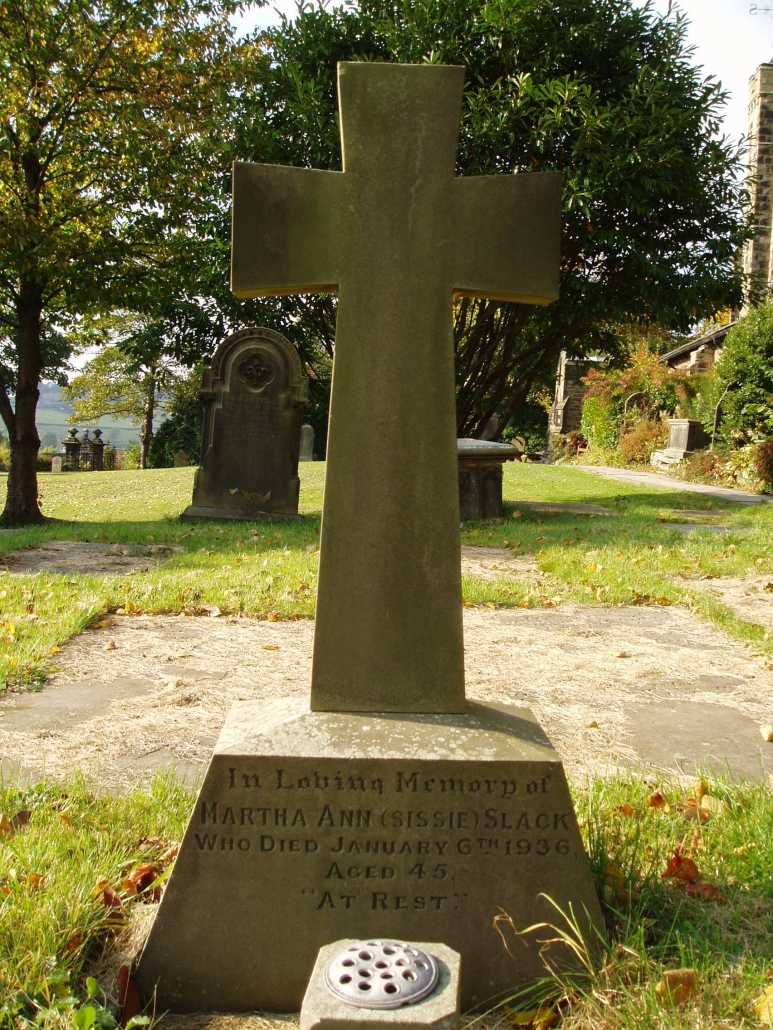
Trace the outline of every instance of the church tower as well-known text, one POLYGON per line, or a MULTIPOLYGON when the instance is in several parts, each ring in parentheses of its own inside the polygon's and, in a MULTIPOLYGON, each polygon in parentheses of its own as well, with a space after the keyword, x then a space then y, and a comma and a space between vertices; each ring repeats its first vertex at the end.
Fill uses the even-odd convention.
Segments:
POLYGON ((753 275, 763 289, 770 289, 773 278, 773 256, 770 251, 773 244, 773 123, 773 63, 766 63, 759 66, 750 80, 748 133, 749 139, 749 174, 757 180, 750 184, 750 194, 754 225, 756 230, 755 237, 745 246, 743 263, 745 275, 753 275))

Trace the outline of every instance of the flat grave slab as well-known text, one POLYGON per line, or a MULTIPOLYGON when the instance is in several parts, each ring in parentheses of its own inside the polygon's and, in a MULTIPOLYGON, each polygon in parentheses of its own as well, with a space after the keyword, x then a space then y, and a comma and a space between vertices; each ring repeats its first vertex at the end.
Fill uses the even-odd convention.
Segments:
MULTIPOLYGON (((769 722, 773 704, 773 671, 741 645, 685 609, 674 607, 616 607, 564 605, 554 609, 465 609, 465 670, 469 697, 529 707, 536 713, 572 777, 607 772, 619 765, 678 772, 677 755, 708 752, 702 713, 743 717, 758 726, 769 722), (679 738, 668 753, 659 745, 657 729, 646 732, 647 714, 662 705, 696 705, 695 718, 683 720, 679 738)), ((5 695, 0 702, 0 747, 6 776, 21 768, 31 780, 44 773, 57 778, 80 768, 107 789, 124 790, 174 763, 188 775, 202 774, 232 702, 306 695, 311 666, 313 622, 270 623, 243 619, 135 615, 116 617, 114 626, 87 631, 66 643, 55 659, 59 670, 39 693, 5 695), (85 681, 103 685, 94 695, 94 706, 81 708, 71 726, 56 725, 61 713, 59 693, 85 681), (2 714, 6 707, 25 703, 34 699, 36 728, 24 730, 2 714), (115 682, 137 682, 137 693, 118 693, 105 711, 104 698, 115 682)), ((749 738, 753 769, 762 755, 772 773, 773 745, 764 745, 757 731, 749 738)), ((731 754, 730 771, 740 776, 747 764, 737 765, 731 754)), ((758 604, 771 604, 762 582, 758 604)), ((759 615, 746 611, 748 621, 762 621, 759 615)), ((725 581, 708 581, 706 585, 722 587, 725 581)))

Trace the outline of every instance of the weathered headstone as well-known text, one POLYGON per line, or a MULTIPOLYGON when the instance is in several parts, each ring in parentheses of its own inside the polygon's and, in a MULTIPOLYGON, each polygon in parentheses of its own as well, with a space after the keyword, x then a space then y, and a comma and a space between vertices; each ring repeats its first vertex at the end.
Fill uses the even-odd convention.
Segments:
POLYGON ((339 64, 339 93, 344 172, 236 164, 234 175, 232 288, 239 297, 338 289, 339 297, 311 700, 291 698, 233 706, 219 740, 138 969, 139 989, 163 1010, 298 1010, 320 946, 343 937, 441 941, 462 954, 462 1004, 468 1008, 545 973, 538 942, 518 944, 518 962, 509 957, 491 923, 501 906, 520 928, 556 915, 542 892, 573 911, 586 935, 603 922, 560 760, 529 711, 464 700, 457 454, 455 435, 452 305, 453 293, 546 304, 558 294, 561 177, 555 173, 456 179, 454 170, 464 75, 461 67, 339 64))
POLYGON ((301 428, 300 454, 299 459, 301 462, 314 461, 314 427, 308 424, 304 424, 301 428))
POLYGON ((684 419, 668 419, 668 426, 669 434, 667 448, 660 450, 655 450, 651 457, 651 464, 656 468, 667 469, 672 466, 678 464, 695 451, 708 446, 710 439, 699 420, 683 418, 684 419))
POLYGON ((175 468, 184 467, 189 467, 189 459, 187 454, 184 450, 180 449, 174 453, 173 463, 175 468))
POLYGON ((52 464, 51 469, 52 473, 62 473, 62 459, 61 455, 57 455, 52 458, 52 464))
POLYGON ((255 328, 237 332, 223 342, 215 353, 211 368, 204 373, 201 390, 204 409, 201 464, 196 474, 192 503, 183 513, 182 518, 201 518, 249 520, 270 516, 297 516, 300 483, 297 471, 303 410, 307 403, 308 379, 303 373, 297 351, 289 341, 272 330, 255 328))

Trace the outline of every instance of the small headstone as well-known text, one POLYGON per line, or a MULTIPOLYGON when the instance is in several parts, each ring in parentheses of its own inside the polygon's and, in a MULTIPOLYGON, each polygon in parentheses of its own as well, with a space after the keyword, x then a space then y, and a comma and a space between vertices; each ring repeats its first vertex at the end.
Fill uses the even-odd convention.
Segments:
POLYGON ((314 438, 315 440, 314 428, 309 424, 304 424, 301 428, 301 436, 299 462, 314 461, 314 438))
POLYGON ((653 467, 663 470, 680 463, 695 451, 707 447, 711 440, 698 419, 668 419, 669 434, 667 448, 660 450, 654 450, 650 460, 653 467))
POLYGON ((201 518, 251 520, 272 515, 297 516, 300 484, 298 469, 302 416, 307 400, 308 383, 295 347, 281 335, 269 329, 254 328, 237 332, 223 342, 215 353, 211 368, 204 373, 200 395, 204 405, 202 437, 202 464, 196 473, 192 504, 183 512, 182 518, 201 518))
POLYGON ((52 458, 52 464, 51 469, 52 473, 62 473, 62 457, 59 455, 57 455, 52 458))
POLYGON ((189 461, 187 453, 183 450, 178 450, 174 455, 173 463, 175 468, 184 467, 189 467, 189 461))

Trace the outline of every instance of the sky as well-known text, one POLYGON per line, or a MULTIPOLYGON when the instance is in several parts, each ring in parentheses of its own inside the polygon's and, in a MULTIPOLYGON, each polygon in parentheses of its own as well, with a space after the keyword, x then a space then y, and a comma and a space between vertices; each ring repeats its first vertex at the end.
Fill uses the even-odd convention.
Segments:
MULTIPOLYGON (((719 80, 730 95, 725 111, 724 121, 726 134, 737 143, 747 133, 748 80, 759 64, 773 59, 773 0, 677 0, 678 5, 690 21, 688 43, 695 48, 694 61, 703 67, 704 76, 710 75, 719 80)), ((266 26, 279 20, 279 11, 291 18, 296 10, 296 0, 269 0, 266 7, 251 11, 240 23, 245 30, 256 25, 266 26)), ((668 8, 668 0, 655 0, 656 9, 664 13, 668 8)))

